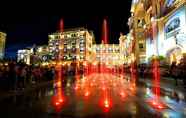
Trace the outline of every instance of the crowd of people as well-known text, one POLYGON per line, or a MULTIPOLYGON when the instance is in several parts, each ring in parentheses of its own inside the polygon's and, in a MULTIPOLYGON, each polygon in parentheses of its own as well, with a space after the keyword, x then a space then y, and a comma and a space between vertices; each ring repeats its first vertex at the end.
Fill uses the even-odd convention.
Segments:
POLYGON ((186 63, 183 61, 185 60, 181 60, 179 64, 178 64, 175 62, 172 63, 170 67, 170 71, 169 69, 170 75, 173 76, 171 77, 175 79, 175 84, 178 85, 178 80, 183 80, 184 85, 186 85, 186 63))
MULTIPOLYGON (((175 80, 175 85, 178 85, 178 80, 181 80, 184 85, 186 85, 186 60, 182 59, 179 63, 175 62, 172 62, 172 64, 168 66, 165 67, 161 65, 159 65, 160 75, 162 77, 167 77, 171 78, 175 80)), ((140 64, 138 68, 139 76, 143 78, 147 78, 152 77, 153 69, 153 64, 140 64)))
POLYGON ((23 63, 18 63, 14 61, 11 61, 7 63, 0 63, 0 89, 11 90, 15 90, 24 89, 26 86, 38 83, 45 81, 53 80, 55 76, 55 68, 53 67, 45 66, 41 66, 27 65, 23 63))
MULTIPOLYGON (((28 85, 30 85, 38 83, 45 81, 49 81, 54 79, 56 74, 56 71, 54 66, 43 66, 27 65, 23 63, 18 63, 14 61, 10 61, 7 63, 3 62, 5 63, 0 62, 0 89, 5 89, 12 90, 23 89, 28 85)), ((186 61, 185 63, 183 59, 179 64, 175 62, 174 62, 167 68, 163 68, 164 70, 160 67, 160 76, 164 76, 171 77, 174 79, 175 79, 175 84, 178 85, 178 80, 182 80, 185 86, 186 84, 186 61)), ((149 76, 152 76, 152 70, 153 72, 152 65, 144 64, 143 64, 138 67, 137 71, 141 77, 145 78, 149 76)), ((63 72, 62 72, 65 77, 66 73, 67 75, 74 75, 75 71, 73 72, 69 71, 63 67, 63 72), (69 73, 74 73, 72 74, 68 74, 69 73)), ((126 73, 131 70, 129 69, 131 68, 126 68, 124 69, 126 73)), ((73 70, 75 69, 70 69, 73 70)))

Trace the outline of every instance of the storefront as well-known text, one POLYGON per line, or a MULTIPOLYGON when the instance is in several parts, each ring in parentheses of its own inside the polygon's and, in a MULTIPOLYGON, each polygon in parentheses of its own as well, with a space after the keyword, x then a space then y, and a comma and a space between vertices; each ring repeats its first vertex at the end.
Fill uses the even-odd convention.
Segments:
MULTIPOLYGON (((166 57, 167 58, 166 60, 170 63, 174 62, 172 61, 176 61, 178 62, 182 57, 183 53, 185 53, 186 51, 186 6, 182 6, 169 16, 165 23, 164 28, 164 39, 159 49, 162 49, 160 50, 159 51, 160 55, 162 55, 166 57)), ((163 39, 158 39, 161 40, 163 39)))

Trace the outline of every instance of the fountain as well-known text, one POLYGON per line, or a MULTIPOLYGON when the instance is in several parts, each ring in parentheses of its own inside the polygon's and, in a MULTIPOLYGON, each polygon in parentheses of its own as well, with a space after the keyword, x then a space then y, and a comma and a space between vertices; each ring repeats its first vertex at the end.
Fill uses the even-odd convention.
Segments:
MULTIPOLYGON (((105 18, 103 21, 102 35, 102 39, 101 40, 102 46, 100 47, 103 47, 104 44, 108 44, 108 30, 107 21, 105 18)), ((102 48, 101 52, 101 57, 102 57, 100 61, 100 73, 103 73, 105 69, 105 62, 103 62, 103 57, 104 57, 106 56, 102 53, 106 53, 102 51, 104 50, 102 48)))
MULTIPOLYGON (((56 89, 56 93, 52 98, 52 104, 54 107, 56 111, 56 112, 60 112, 63 104, 65 100, 63 95, 62 86, 63 79, 62 72, 62 67, 61 58, 60 58, 62 54, 62 50, 59 51, 58 62, 55 68, 57 71, 57 75, 55 79, 54 84, 56 89)), ((61 19, 60 22, 60 30, 59 30, 62 34, 64 26, 63 19, 61 19)), ((60 43, 61 45, 61 42, 60 43)))
POLYGON ((153 85, 153 91, 154 95, 153 99, 149 101, 152 107, 156 109, 161 109, 166 107, 166 105, 165 104, 161 102, 160 97, 160 67, 159 69, 160 63, 158 57, 158 46, 157 48, 158 43, 156 38, 157 34, 157 23, 154 21, 152 24, 152 31, 154 42, 155 52, 155 56, 153 57, 152 64, 152 65, 153 83, 152 81, 153 85))
POLYGON ((166 108, 166 105, 160 101, 160 72, 159 65, 159 61, 156 56, 152 61, 152 67, 153 81, 153 91, 154 95, 153 99, 149 101, 150 105, 154 108, 157 109, 161 109, 166 108))
POLYGON ((108 40, 108 24, 106 19, 104 19, 103 22, 103 26, 102 37, 102 41, 104 44, 108 44, 109 43, 108 40))

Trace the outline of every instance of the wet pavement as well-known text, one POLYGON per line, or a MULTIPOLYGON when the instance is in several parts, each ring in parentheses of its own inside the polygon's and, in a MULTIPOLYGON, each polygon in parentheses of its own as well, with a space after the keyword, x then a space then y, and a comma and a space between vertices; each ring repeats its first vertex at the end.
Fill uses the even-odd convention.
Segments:
POLYGON ((107 117, 116 118, 174 118, 182 118, 186 117, 185 100, 184 98, 179 100, 162 90, 160 98, 163 103, 165 103, 165 107, 161 108, 155 108, 150 104, 149 100, 153 100, 153 95, 152 88, 146 85, 142 84, 136 86, 132 83, 128 81, 131 78, 119 77, 114 75, 108 74, 91 74, 93 75, 86 76, 78 75, 74 77, 70 76, 66 78, 56 79, 55 83, 40 87, 31 91, 28 91, 22 94, 12 96, 7 98, 0 101, 0 115, 9 118, 67 118, 109 118, 107 117), (61 83, 60 79, 65 80, 61 83), (173 104, 173 107, 170 105, 173 104))

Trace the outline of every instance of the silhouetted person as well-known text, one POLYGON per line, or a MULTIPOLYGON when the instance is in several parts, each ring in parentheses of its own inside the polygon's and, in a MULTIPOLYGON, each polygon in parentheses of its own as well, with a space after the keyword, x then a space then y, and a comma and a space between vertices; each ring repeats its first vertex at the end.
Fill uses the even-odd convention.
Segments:
POLYGON ((175 80, 175 84, 177 87, 178 83, 178 69, 176 63, 177 62, 172 62, 170 69, 170 73, 173 78, 175 80))

